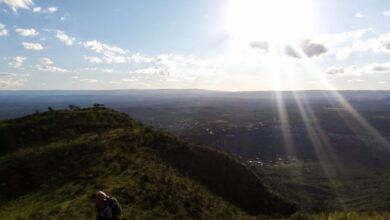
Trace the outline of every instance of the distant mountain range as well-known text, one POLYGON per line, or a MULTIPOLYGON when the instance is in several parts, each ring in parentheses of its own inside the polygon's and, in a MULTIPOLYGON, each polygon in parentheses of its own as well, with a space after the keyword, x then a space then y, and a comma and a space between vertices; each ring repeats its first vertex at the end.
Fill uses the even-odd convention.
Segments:
POLYGON ((32 113, 36 110, 44 111, 49 106, 56 108, 66 108, 69 104, 85 107, 93 105, 95 103, 103 103, 107 106, 114 109, 127 112, 128 109, 144 107, 217 107, 224 105, 231 107, 254 108, 257 109, 269 106, 276 106, 278 97, 282 98, 286 103, 294 103, 296 98, 310 102, 326 102, 338 105, 338 101, 335 92, 340 95, 353 104, 360 108, 390 110, 390 91, 327 91, 323 90, 313 91, 299 91, 295 92, 289 91, 275 92, 271 91, 231 92, 207 90, 190 89, 182 90, 171 90, 167 89, 165 90, 71 90, 70 91, 64 90, 20 91, 0 91, 0 119, 4 119, 17 117, 32 113))

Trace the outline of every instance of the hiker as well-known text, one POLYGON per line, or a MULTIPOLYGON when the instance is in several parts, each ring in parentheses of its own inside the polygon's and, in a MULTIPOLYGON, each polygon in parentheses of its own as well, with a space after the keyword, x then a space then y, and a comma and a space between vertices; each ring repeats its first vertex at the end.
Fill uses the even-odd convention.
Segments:
POLYGON ((107 194, 102 191, 96 191, 91 197, 91 198, 95 204, 96 208, 96 220, 119 220, 121 213, 121 207, 117 199, 113 197, 109 197, 107 194))

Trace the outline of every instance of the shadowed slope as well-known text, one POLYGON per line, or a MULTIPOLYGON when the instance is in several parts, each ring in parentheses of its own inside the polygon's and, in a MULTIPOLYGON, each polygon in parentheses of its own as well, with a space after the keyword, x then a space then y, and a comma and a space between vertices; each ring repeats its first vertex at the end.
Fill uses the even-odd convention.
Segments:
POLYGON ((88 215, 92 215, 87 196, 96 189, 105 189, 119 198, 123 203, 127 214, 142 216, 193 218, 209 218, 246 217, 236 207, 253 214, 290 214, 294 208, 269 191, 258 177, 243 165, 229 156, 211 149, 190 144, 164 133, 143 127, 126 115, 101 107, 96 108, 53 111, 32 115, 17 119, 0 122, 0 142, 6 144, 1 146, 0 165, 0 217, 11 218, 18 215, 34 219, 29 215, 48 216, 52 219, 73 218, 89 218, 88 215))

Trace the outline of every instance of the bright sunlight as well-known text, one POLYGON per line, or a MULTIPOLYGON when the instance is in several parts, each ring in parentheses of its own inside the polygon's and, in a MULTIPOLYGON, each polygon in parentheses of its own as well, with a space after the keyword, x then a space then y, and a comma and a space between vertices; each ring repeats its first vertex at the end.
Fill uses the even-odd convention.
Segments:
POLYGON ((390 220, 390 0, 203 0, 191 1, 175 0, 153 1, 93 0, 0 0, 0 220, 25 219, 88 219, 109 220, 132 219, 194 219, 343 220, 390 220))
POLYGON ((313 19, 313 5, 312 0, 297 0, 293 1, 277 0, 231 0, 228 10, 228 17, 227 28, 232 38, 239 43, 244 43, 246 44, 251 41, 260 40, 275 43, 288 43, 293 42, 310 33, 311 29, 311 23, 313 19))

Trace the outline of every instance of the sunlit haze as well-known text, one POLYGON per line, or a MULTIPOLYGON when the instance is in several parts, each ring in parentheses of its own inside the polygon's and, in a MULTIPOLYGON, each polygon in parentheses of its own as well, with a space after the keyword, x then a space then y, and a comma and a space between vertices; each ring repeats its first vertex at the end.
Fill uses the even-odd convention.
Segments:
POLYGON ((259 40, 276 43, 291 43, 308 36, 312 29, 311 25, 313 21, 313 17, 314 9, 312 0, 304 0, 286 1, 280 0, 270 1, 248 0, 231 0, 229 4, 227 22, 229 33, 234 40, 241 41, 247 46, 250 41, 259 40))
POLYGON ((185 89, 192 88, 235 91, 244 90, 315 90, 319 89, 356 90, 386 90, 390 88, 390 15, 388 2, 380 0, 368 1, 360 0, 356 1, 276 0, 252 0, 180 1, 176 0, 156 1, 135 1, 113 0, 80 1, 0 0, 0 90, 104 89, 185 89))
POLYGON ((19 219, 93 219, 104 220, 137 219, 211 219, 367 220, 390 219, 390 0, 100 0, 0 0, 0 220, 19 219))

